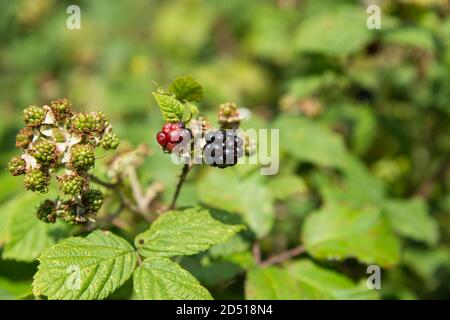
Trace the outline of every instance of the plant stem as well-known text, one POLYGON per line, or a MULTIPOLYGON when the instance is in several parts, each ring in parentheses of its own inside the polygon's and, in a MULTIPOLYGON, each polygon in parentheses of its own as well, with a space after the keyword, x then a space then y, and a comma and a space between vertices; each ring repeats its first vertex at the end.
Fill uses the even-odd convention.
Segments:
POLYGON ((276 255, 272 256, 265 260, 260 263, 261 268, 262 267, 266 267, 270 266, 274 264, 280 263, 286 260, 300 255, 305 252, 305 249, 303 245, 299 245, 299 246, 293 248, 276 255))
POLYGON ((187 164, 184 164, 175 192, 171 203, 169 207, 169 210, 173 210, 175 207, 177 199, 179 195, 181 189, 185 181, 186 177, 190 170, 191 166, 188 162, 187 164))
POLYGON ((255 262, 259 265, 261 262, 261 253, 260 246, 258 241, 255 241, 252 247, 252 251, 255 262))
POLYGON ((93 182, 97 184, 113 191, 117 196, 121 204, 121 208, 124 207, 135 213, 140 213, 138 207, 137 209, 136 205, 129 201, 121 192, 118 187, 119 187, 120 182, 114 183, 105 182, 96 176, 91 174, 90 176, 89 174, 89 179, 93 182))

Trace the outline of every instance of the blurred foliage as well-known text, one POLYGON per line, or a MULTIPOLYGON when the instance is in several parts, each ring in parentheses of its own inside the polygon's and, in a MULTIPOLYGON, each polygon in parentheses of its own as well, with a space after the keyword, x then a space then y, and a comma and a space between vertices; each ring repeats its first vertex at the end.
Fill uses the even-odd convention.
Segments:
MULTIPOLYGON (((215 110, 221 102, 232 101, 252 111, 245 128, 280 128, 280 172, 275 176, 260 176, 258 166, 247 165, 221 171, 203 167, 194 169, 183 189, 179 201, 180 206, 202 205, 239 214, 250 229, 205 253, 181 259, 181 264, 198 278, 216 298, 314 298, 397 298, 450 298, 450 79, 450 6, 447 0, 382 0, 382 30, 369 30, 366 26, 368 1, 257 0, 113 1, 76 1, 81 9, 81 30, 66 29, 66 9, 73 1, 39 0, 0 1, 0 166, 4 168, 9 157, 14 154, 14 135, 21 125, 20 110, 31 104, 44 104, 54 98, 67 97, 78 107, 107 112, 119 136, 133 145, 147 143, 151 154, 138 172, 145 183, 160 181, 166 189, 159 199, 167 204, 175 187, 179 170, 159 149, 154 137, 163 121, 150 93, 157 83, 166 86, 176 75, 189 74, 204 86, 204 102, 198 106, 213 119, 215 110), (263 268, 257 266, 251 254, 251 247, 256 238, 264 258, 301 244, 307 248, 301 259, 291 259, 285 264, 263 268), (367 263, 383 266, 381 291, 368 291, 365 285, 367 263)), ((24 194, 20 181, 2 172, 0 178, 0 298, 24 298, 31 295, 31 279, 36 269, 35 259, 42 251, 62 238, 81 231, 63 226, 42 224, 32 215, 39 197, 24 194)), ((137 224, 127 231, 115 230, 129 240, 147 227, 137 224)), ((130 290, 119 290, 111 298, 130 298, 130 290)))

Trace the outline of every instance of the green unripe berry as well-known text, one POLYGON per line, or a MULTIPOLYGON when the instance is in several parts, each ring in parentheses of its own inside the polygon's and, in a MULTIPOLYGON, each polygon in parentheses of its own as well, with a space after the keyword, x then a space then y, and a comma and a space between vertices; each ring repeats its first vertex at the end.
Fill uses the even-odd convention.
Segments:
POLYGON ((59 188, 65 195, 76 196, 81 194, 87 187, 88 183, 86 177, 78 175, 79 174, 68 174, 70 175, 66 175, 57 177, 57 179, 59 183, 59 188))
POLYGON ((35 192, 45 193, 48 191, 48 187, 50 183, 50 177, 48 173, 48 172, 40 170, 41 169, 33 169, 26 173, 26 174, 24 178, 24 182, 25 186, 26 189, 35 192))
POLYGON ((10 175, 16 176, 25 174, 26 170, 26 163, 22 158, 18 157, 13 157, 8 164, 8 171, 12 174, 10 175))
POLYGON ((92 214, 96 214, 100 209, 104 202, 104 197, 101 191, 99 190, 91 189, 82 195, 82 202, 85 208, 87 213, 92 214))
POLYGON ((229 128, 229 129, 238 127, 240 122, 239 112, 237 107, 236 104, 227 102, 227 103, 220 105, 218 114, 219 124, 220 124, 222 128, 229 128))
POLYGON ((101 142, 102 147, 106 150, 116 149, 119 145, 120 142, 117 136, 111 132, 106 134, 105 134, 101 142))
POLYGON ((108 125, 108 121, 106 115, 101 112, 92 112, 88 114, 84 113, 75 114, 72 118, 71 123, 71 128, 74 132, 83 134, 87 134, 100 133, 104 131, 108 125))
POLYGON ((91 114, 94 120, 94 130, 100 133, 104 132, 104 131, 108 126, 109 124, 107 116, 102 112, 93 112, 91 114))
POLYGON ((55 144, 48 141, 43 140, 39 142, 33 147, 32 154, 32 155, 36 160, 37 162, 43 166, 51 166, 56 163, 58 157, 57 155, 57 151, 56 146, 55 144))
POLYGON ((40 107, 34 106, 30 106, 23 111, 23 116, 25 124, 30 127, 35 127, 40 125, 44 122, 46 115, 46 113, 44 109, 40 107))
POLYGON ((39 220, 40 220, 47 223, 54 223, 56 220, 57 215, 56 212, 56 207, 54 202, 48 199, 41 203, 37 209, 36 214, 39 220))
POLYGON ((77 218, 77 204, 76 202, 72 200, 68 200, 61 203, 57 211, 57 213, 58 217, 70 224, 76 224, 77 218))
POLYGON ((71 154, 69 163, 71 167, 78 172, 84 173, 94 166, 95 160, 95 156, 94 151, 92 147, 88 145, 83 145, 77 144, 71 148, 71 154))
POLYGON ((17 135, 16 136, 16 147, 23 149, 27 149, 31 142, 32 142, 33 136, 33 129, 29 128, 31 127, 26 127, 22 129, 21 129, 17 135))
POLYGON ((50 107, 57 121, 62 121, 66 119, 72 115, 71 108, 71 104, 68 100, 64 98, 65 99, 61 99, 53 100, 51 103, 50 107))

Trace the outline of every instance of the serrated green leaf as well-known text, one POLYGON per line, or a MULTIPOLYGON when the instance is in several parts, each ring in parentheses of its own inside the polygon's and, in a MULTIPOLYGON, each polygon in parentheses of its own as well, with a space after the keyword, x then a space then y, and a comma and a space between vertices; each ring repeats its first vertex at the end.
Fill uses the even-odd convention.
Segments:
POLYGON ((184 255, 191 255, 206 250, 212 246, 226 241, 239 231, 243 229, 243 225, 235 225, 227 224, 215 219, 207 209, 195 207, 181 211, 173 211, 166 213, 155 221, 151 226, 149 230, 138 235, 135 240, 135 244, 141 254, 145 256, 159 256, 168 257, 184 255))
POLYGON ((137 268, 134 274, 134 288, 137 299, 144 300, 208 300, 212 299, 210 294, 192 275, 177 264, 166 258, 155 257, 145 259, 142 265, 137 268))
POLYGON ((380 209, 369 206, 357 208, 342 204, 340 205, 329 205, 307 218, 303 227, 302 236, 302 240, 309 254, 319 259, 344 259, 348 257, 355 257, 360 261, 368 264, 375 263, 387 267, 393 266, 398 263, 400 256, 400 246, 399 241, 392 232, 389 224, 380 209))
POLYGON ((175 94, 176 99, 183 101, 195 102, 201 100, 203 96, 203 89, 201 85, 197 82, 190 76, 180 76, 175 79, 169 87, 169 91, 175 94))
POLYGON ((164 92, 158 91, 152 93, 155 99, 159 106, 164 119, 169 122, 181 121, 183 117, 184 111, 184 105, 171 94, 164 92))
POLYGON ((35 295, 44 295, 51 299, 77 299, 82 300, 103 299, 123 284, 131 275, 136 267, 137 255, 132 246, 125 240, 109 232, 97 230, 85 237, 73 237, 66 239, 44 251, 38 259, 40 263, 33 282, 33 291, 35 295))
POLYGON ((311 52, 338 56, 350 54, 364 47, 373 38, 374 33, 366 27, 367 13, 360 8, 348 6, 338 6, 330 10, 326 10, 318 14, 313 15, 306 19, 300 24, 295 37, 295 42, 297 49, 303 52, 311 52))
POLYGON ((341 137, 334 133, 326 127, 316 123, 311 120, 304 118, 297 118, 282 116, 273 123, 272 128, 280 129, 280 148, 300 161, 311 162, 318 165, 325 166, 331 166, 340 167, 344 165, 348 156, 348 152, 345 148, 341 137))
POLYGON ((260 237, 266 236, 272 227, 274 218, 273 203, 273 198, 268 188, 263 184, 259 175, 255 174, 245 178, 241 178, 233 171, 223 171, 211 170, 207 175, 203 177, 197 186, 197 193, 200 201, 212 207, 235 213, 239 213, 252 230, 260 237))
POLYGON ((437 223, 428 213, 427 207, 424 201, 416 198, 417 199, 405 200, 388 200, 384 201, 384 209, 385 209, 390 222, 396 232, 401 235, 418 241, 423 241, 431 245, 433 245, 437 243, 439 235, 439 231, 437 223))
POLYGON ((46 224, 37 219, 34 213, 36 207, 42 199, 30 193, 26 194, 15 198, 10 201, 3 207, 2 214, 2 223, 0 223, 0 245, 2 241, 6 242, 2 255, 2 259, 10 259, 19 261, 30 262, 36 259, 41 252, 52 245, 68 231, 68 226, 62 223, 52 224, 46 224))

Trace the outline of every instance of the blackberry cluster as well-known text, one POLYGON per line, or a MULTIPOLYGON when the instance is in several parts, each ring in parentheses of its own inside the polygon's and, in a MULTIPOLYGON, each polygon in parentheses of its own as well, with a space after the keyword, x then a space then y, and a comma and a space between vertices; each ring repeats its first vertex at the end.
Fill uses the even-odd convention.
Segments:
POLYGON ((44 193, 48 192, 52 174, 60 170, 65 172, 57 177, 59 190, 66 196, 70 196, 69 200, 46 200, 37 209, 37 215, 39 219, 48 223, 54 223, 57 217, 72 223, 82 223, 86 222, 99 211, 103 201, 103 196, 99 190, 89 189, 89 179, 88 172, 95 166, 95 151, 98 146, 106 150, 116 149, 120 141, 114 133, 106 115, 101 112, 79 113, 73 112, 71 103, 66 99, 57 99, 46 105, 41 107, 33 105, 26 108, 23 112, 24 128, 20 130, 16 137, 16 147, 22 150, 23 154, 19 157, 13 157, 8 165, 9 172, 14 176, 24 175, 24 184, 26 189, 35 192, 44 193))
POLYGON ((207 132, 205 136, 206 144, 203 149, 204 161, 209 165, 215 167, 224 168, 235 165, 238 161, 239 158, 243 156, 243 142, 234 129, 226 130, 221 128, 220 130, 207 132))
POLYGON ((162 130, 157 133, 156 137, 157 141, 166 152, 171 153, 175 146, 182 142, 184 137, 190 137, 191 135, 188 129, 186 129, 183 122, 178 122, 176 123, 167 123, 162 126, 162 130))

